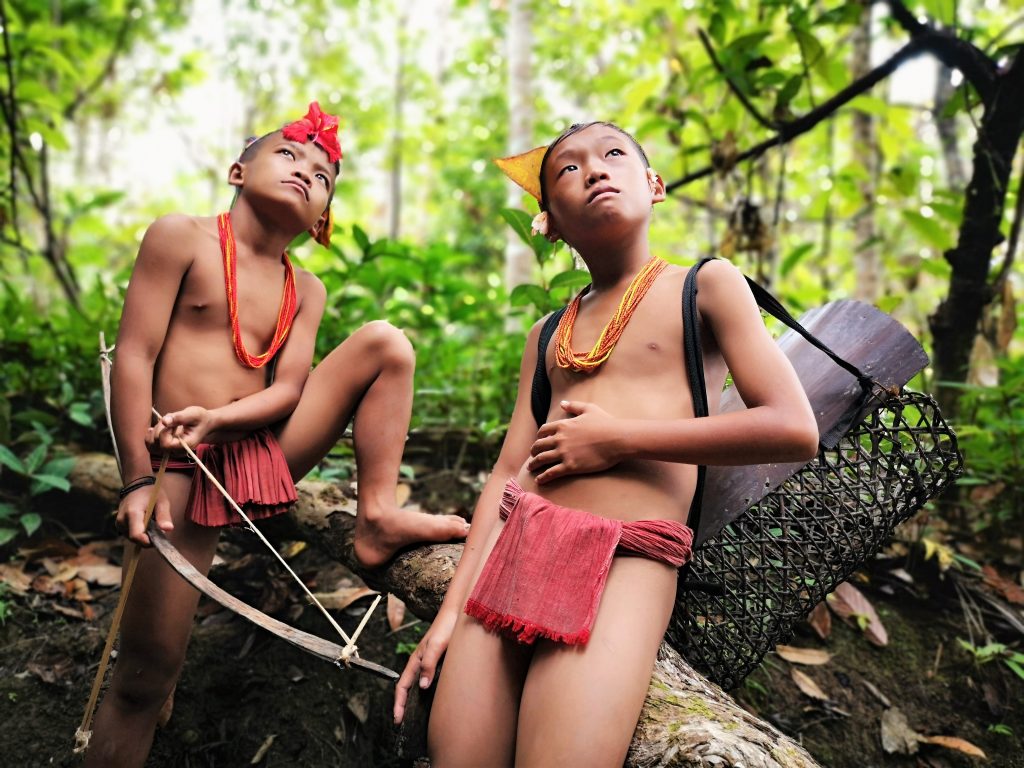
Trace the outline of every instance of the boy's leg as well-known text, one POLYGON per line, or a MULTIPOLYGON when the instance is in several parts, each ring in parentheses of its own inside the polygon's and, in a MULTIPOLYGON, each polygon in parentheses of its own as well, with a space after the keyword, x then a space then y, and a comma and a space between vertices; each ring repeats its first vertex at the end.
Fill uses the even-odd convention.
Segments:
POLYGON ((503 638, 484 629, 482 624, 463 613, 457 623, 438 678, 428 726, 428 750, 433 768, 447 768, 487 766, 497 768, 512 765, 516 752, 516 730, 520 699, 532 648, 503 638))
POLYGON ((367 567, 382 565, 401 547, 417 541, 442 541, 465 536, 469 528, 463 519, 452 515, 436 515, 397 509, 395 491, 411 413, 415 362, 412 347, 402 332, 385 322, 377 321, 363 326, 337 347, 310 374, 297 407, 279 429, 277 437, 295 480, 300 479, 330 451, 355 415, 354 438, 358 478, 358 510, 355 539, 355 556, 367 567))
POLYGON ((578 765, 622 767, 648 689, 658 649, 670 618, 675 594, 676 570, 668 566, 638 557, 615 557, 590 639, 584 647, 569 647, 545 641, 538 644, 523 690, 516 746, 516 764, 530 767, 578 765))
MULTIPOLYGON (((86 754, 86 766, 123 767, 143 765, 149 752, 157 719, 176 682, 183 663, 199 597, 199 593, 166 564, 154 549, 144 549, 142 553, 122 619, 117 661, 113 671, 111 684, 102 701, 94 721, 92 742, 86 754)), ((185 511, 191 479, 191 475, 168 472, 163 481, 171 506, 175 529, 167 536, 177 549, 204 574, 210 569, 220 529, 201 528, 186 520, 185 511)))

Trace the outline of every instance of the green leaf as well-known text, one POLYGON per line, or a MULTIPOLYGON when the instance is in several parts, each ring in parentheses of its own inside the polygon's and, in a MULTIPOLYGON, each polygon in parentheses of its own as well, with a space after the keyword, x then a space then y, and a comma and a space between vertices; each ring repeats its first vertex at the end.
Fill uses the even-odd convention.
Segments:
POLYGON ((506 208, 500 211, 501 215, 526 245, 533 248, 533 236, 531 232, 532 217, 523 210, 506 208))
POLYGON ((80 402, 72 403, 68 411, 68 417, 74 422, 82 426, 88 427, 92 426, 92 420, 90 412, 90 407, 88 403, 80 402))
POLYGON ((947 228, 933 218, 928 218, 916 211, 903 210, 902 213, 903 217, 914 231, 919 235, 931 246, 940 251, 945 251, 952 247, 953 243, 952 237, 947 228))
POLYGON ((18 534, 18 530, 13 528, 0 527, 0 546, 1 546, 11 541, 18 534))
POLYGON ((16 507, 8 503, 0 503, 0 519, 5 519, 13 517, 17 514, 18 511, 16 507))
POLYGON ((26 513, 20 517, 20 522, 27 535, 31 536, 40 527, 42 520, 41 516, 36 513, 26 513))
POLYGON ((724 42, 726 27, 726 23, 721 13, 716 11, 712 16, 709 25, 709 33, 713 40, 720 45, 724 42))
POLYGON ((560 273, 556 275, 551 279, 549 287, 551 290, 566 287, 581 287, 591 282, 591 278, 590 274, 587 270, 577 269, 572 269, 560 273))
POLYGON ((67 477, 70 473, 75 464, 76 460, 74 456, 69 455, 51 459, 42 466, 40 473, 42 474, 53 475, 61 477, 67 477))
POLYGON ((945 27, 950 27, 954 25, 956 4, 953 0, 923 0, 923 4, 928 15, 931 19, 938 22, 945 27))
POLYGON ((792 249, 784 258, 780 267, 780 276, 784 277, 809 253, 814 249, 815 243, 805 242, 792 249))
POLYGON ((818 40, 809 32, 803 29, 795 27, 792 31, 799 41, 803 56, 808 67, 814 67, 822 58, 824 54, 824 48, 818 40))
POLYGON ((1016 675, 1022 679, 1024 679, 1024 667, 1023 667, 1012 659, 1004 659, 1004 662, 1016 675))
POLYGON ((370 246, 370 241, 364 230, 357 225, 353 225, 353 237, 357 244, 364 254, 368 253, 370 246))
POLYGON ((17 473, 22 475, 26 474, 26 468, 19 458, 4 445, 0 445, 0 464, 7 467, 17 473))
POLYGON ((31 451, 24 461, 26 473, 30 475, 36 471, 42 464, 46 456, 47 448, 46 444, 39 444, 31 451))
POLYGON ((780 108, 788 105, 799 92, 803 81, 802 75, 793 75, 787 80, 785 84, 779 92, 776 99, 776 106, 780 108))
POLYGON ((65 492, 70 490, 70 484, 66 478, 50 475, 41 474, 37 475, 32 475, 33 487, 31 492, 35 495, 51 488, 57 489, 65 492))
POLYGON ((512 306, 525 306, 531 303, 542 311, 546 311, 551 304, 551 300, 547 291, 535 284, 521 284, 513 289, 510 295, 510 302, 512 306))

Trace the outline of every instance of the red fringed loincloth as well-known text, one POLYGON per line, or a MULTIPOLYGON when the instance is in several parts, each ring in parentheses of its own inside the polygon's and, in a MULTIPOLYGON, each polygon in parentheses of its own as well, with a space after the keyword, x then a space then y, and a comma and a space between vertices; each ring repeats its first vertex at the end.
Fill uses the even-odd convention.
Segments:
MULTIPOLYGON (((210 444, 200 444, 196 449, 197 457, 216 477, 249 518, 253 520, 267 518, 286 512, 297 499, 296 491, 286 460, 274 435, 268 428, 263 428, 238 441, 210 444)), ((188 517, 196 524, 207 527, 218 527, 245 523, 205 474, 189 459, 170 459, 167 470, 194 473, 188 504, 188 517)), ((159 459, 153 458, 153 469, 159 468, 159 459)))
POLYGON ((506 523, 465 606, 466 613, 482 622, 489 631, 498 631, 527 644, 541 637, 566 644, 584 644, 589 638, 614 554, 638 555, 679 567, 687 562, 691 556, 692 530, 675 520, 620 521, 557 505, 535 494, 524 491, 513 478, 506 484, 499 510, 506 523))

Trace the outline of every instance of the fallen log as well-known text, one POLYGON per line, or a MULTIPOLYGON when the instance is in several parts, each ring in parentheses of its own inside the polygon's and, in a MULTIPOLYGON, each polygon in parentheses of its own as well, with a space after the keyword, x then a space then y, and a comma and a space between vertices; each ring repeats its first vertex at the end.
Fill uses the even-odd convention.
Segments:
MULTIPOLYGON (((744 766, 748 768, 805 768, 818 765, 802 747, 766 722, 743 709, 724 692, 697 673, 667 643, 662 645, 645 703, 627 758, 626 766, 640 768, 683 766, 744 766)), ((384 568, 368 572, 356 563, 352 548, 355 500, 337 485, 305 480, 298 485, 299 501, 290 519, 296 535, 316 545, 354 571, 373 588, 398 595, 415 615, 427 621, 434 617, 462 552, 462 544, 423 545, 400 553, 384 568)), ((120 480, 112 457, 102 454, 79 455, 70 476, 72 491, 97 503, 115 506, 120 480)), ((425 754, 426 703, 416 698, 411 703, 406 724, 397 735, 397 747, 407 759, 425 754)))

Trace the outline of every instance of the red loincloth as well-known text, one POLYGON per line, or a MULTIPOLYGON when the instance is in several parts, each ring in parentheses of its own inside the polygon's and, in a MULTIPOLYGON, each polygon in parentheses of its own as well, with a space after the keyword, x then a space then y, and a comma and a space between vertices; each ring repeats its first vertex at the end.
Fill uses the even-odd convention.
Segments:
POLYGON ((687 562, 691 556, 692 530, 675 520, 620 521, 557 505, 535 494, 524 491, 513 478, 506 484, 500 507, 501 516, 506 522, 465 607, 466 613, 482 622, 489 631, 498 631, 528 645, 540 637, 571 645, 587 643, 614 554, 638 555, 679 567, 687 562))
MULTIPOLYGON (((287 463, 274 434, 267 428, 262 428, 238 441, 210 444, 200 444, 195 451, 199 459, 213 474, 250 519, 262 519, 286 512, 297 499, 296 491, 287 463)), ((188 517, 196 524, 207 527, 215 527, 244 524, 243 520, 204 473, 191 459, 170 459, 167 470, 194 472, 188 503, 188 517)), ((160 461, 154 457, 153 468, 158 469, 160 461)))

